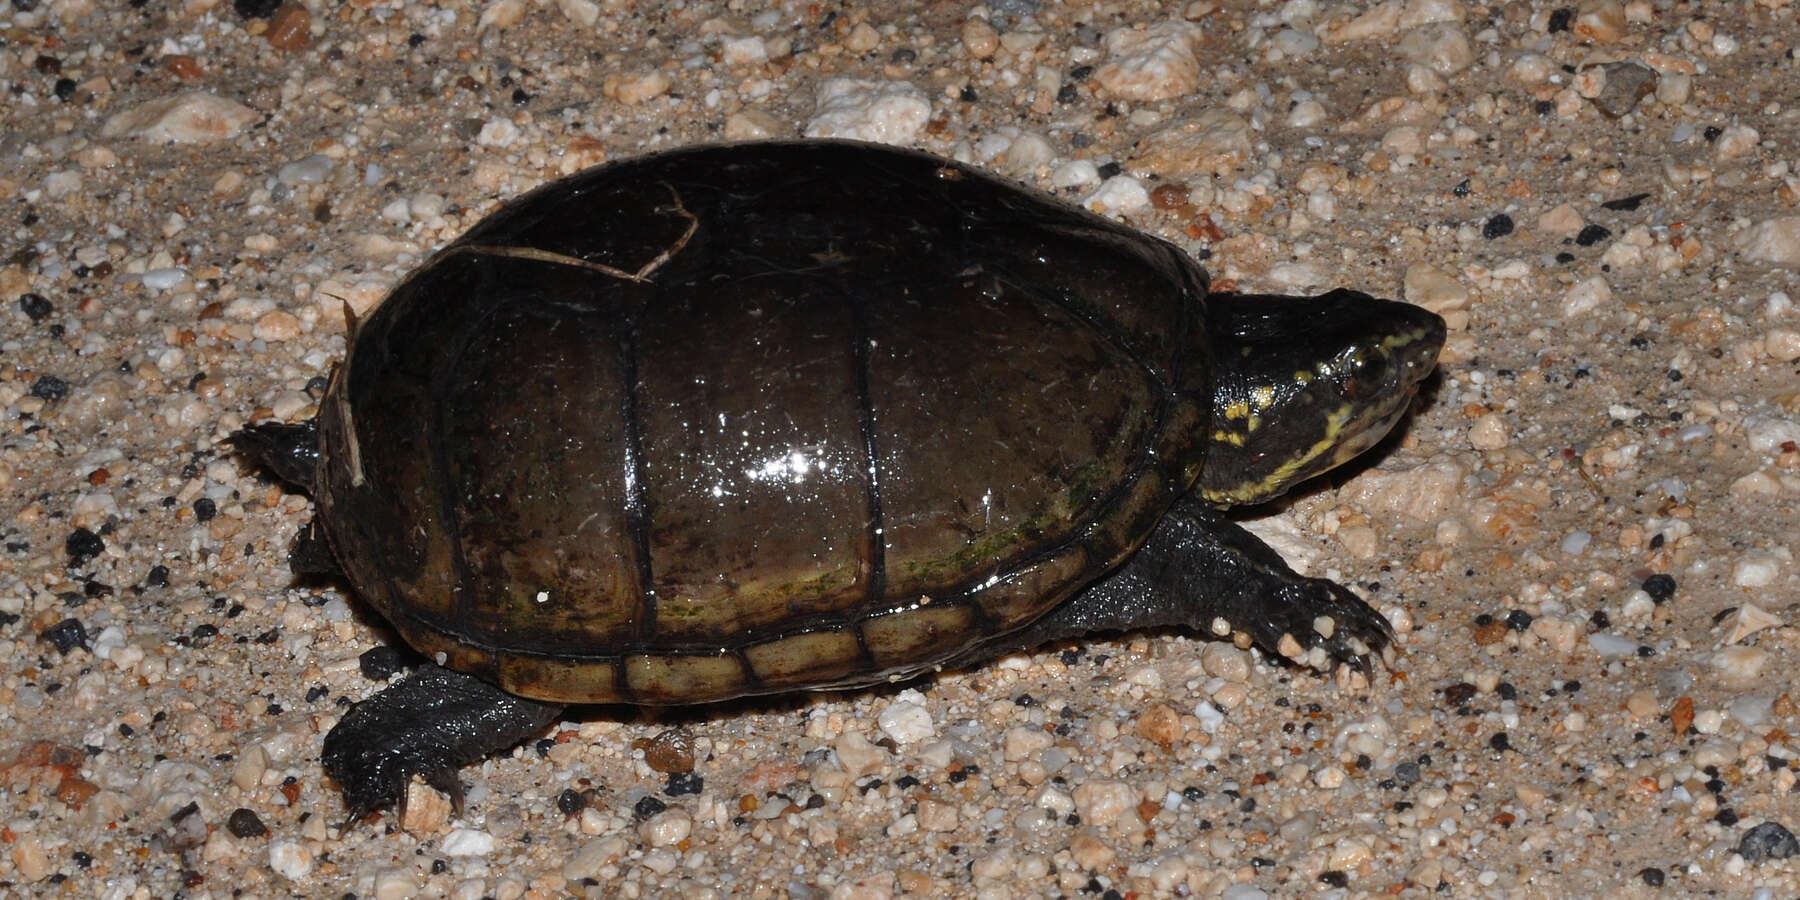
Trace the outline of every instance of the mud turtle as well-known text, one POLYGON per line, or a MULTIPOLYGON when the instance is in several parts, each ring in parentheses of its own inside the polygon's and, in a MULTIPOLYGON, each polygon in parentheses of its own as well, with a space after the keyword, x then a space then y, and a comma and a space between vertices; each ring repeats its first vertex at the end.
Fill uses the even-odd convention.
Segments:
POLYGON ((691 704, 766 693, 868 685, 1092 632, 1182 625, 1315 665, 1361 668, 1390 641, 1386 620, 1337 583, 1296 575, 1273 550, 1222 515, 1221 507, 1264 500, 1369 448, 1392 428, 1435 363, 1445 327, 1431 312, 1341 289, 1312 299, 1207 294, 1208 275, 1175 246, 954 162, 888 146, 809 141, 696 147, 610 164, 547 185, 501 207, 412 273, 358 325, 313 423, 253 425, 236 443, 314 498, 328 551, 301 541, 297 569, 334 559, 351 586, 435 664, 352 708, 325 740, 323 760, 356 817, 394 800, 414 773, 454 793, 456 768, 539 733, 570 703, 691 704))

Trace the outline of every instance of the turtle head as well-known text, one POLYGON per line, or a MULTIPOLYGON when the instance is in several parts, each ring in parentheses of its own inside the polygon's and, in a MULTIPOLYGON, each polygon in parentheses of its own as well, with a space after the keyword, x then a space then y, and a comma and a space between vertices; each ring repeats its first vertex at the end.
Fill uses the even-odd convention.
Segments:
POLYGON ((1207 323, 1215 376, 1211 432, 1197 490, 1206 501, 1223 506, 1260 502, 1280 496, 1297 483, 1338 466, 1378 443, 1405 413, 1419 385, 1434 368, 1446 335, 1442 317, 1418 307, 1341 289, 1313 298, 1226 294, 1208 297, 1207 323))

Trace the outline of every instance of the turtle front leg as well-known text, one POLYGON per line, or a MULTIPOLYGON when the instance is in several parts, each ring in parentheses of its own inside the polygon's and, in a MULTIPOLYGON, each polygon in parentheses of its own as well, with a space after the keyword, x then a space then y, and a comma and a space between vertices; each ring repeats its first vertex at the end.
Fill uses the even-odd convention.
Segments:
POLYGON ((351 707, 323 741, 322 763, 327 773, 339 783, 351 823, 400 800, 413 774, 450 795, 460 811, 462 789, 455 772, 462 767, 542 733, 566 709, 563 705, 530 700, 513 695, 475 677, 428 664, 408 678, 351 707))
POLYGON ((994 639, 962 662, 1098 632, 1130 631, 1162 627, 1183 627, 1217 637, 1244 636, 1265 652, 1326 671, 1341 665, 1367 674, 1371 655, 1379 655, 1393 640, 1392 628, 1383 616, 1335 581, 1298 575, 1272 548, 1212 507, 1186 497, 1165 516, 1144 546, 1113 574, 1092 585, 1023 630, 994 639))

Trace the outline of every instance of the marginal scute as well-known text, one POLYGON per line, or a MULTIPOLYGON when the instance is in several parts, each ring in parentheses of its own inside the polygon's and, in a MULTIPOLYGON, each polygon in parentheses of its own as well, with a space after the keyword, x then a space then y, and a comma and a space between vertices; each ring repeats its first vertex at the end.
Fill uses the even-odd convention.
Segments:
POLYGON ((610 702, 626 699, 619 686, 616 659, 563 660, 538 656, 507 655, 499 659, 497 680, 502 688, 524 697, 553 702, 610 702))
POLYGON ((684 703, 727 698, 741 693, 745 682, 745 674, 737 657, 727 654, 687 655, 660 654, 630 656, 625 661, 626 679, 632 698, 639 702, 655 704, 684 703))
POLYGON ((924 605, 873 618, 862 624, 864 639, 877 667, 883 669, 917 668, 919 660, 946 655, 971 641, 977 635, 972 631, 973 613, 966 605, 924 605))
POLYGON ((1093 563, 1080 545, 1072 545, 1059 553, 1031 564, 1022 566, 1002 576, 992 585, 976 593, 974 597, 989 621, 1004 629, 1023 625, 1059 603, 1083 582, 1093 563))
POLYGON ((794 686, 820 683, 854 667, 859 650, 856 635, 847 629, 799 634, 748 647, 744 651, 754 676, 766 686, 794 686))

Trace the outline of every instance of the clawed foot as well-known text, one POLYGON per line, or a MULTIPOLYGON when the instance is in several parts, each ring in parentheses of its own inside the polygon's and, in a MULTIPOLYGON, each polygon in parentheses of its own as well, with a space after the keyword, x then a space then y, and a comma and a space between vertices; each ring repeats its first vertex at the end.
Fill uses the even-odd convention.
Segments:
POLYGON ((1245 611, 1238 621, 1215 620, 1212 627, 1216 636, 1229 636, 1292 662, 1327 673, 1342 667, 1365 677, 1372 672, 1371 657, 1390 658, 1394 635, 1392 628, 1383 616, 1343 586, 1327 579, 1305 578, 1285 583, 1260 599, 1259 608, 1245 611))
POLYGON ((450 797, 460 813, 463 790, 455 774, 460 768, 540 734, 565 707, 518 697, 472 676, 428 664, 412 676, 353 706, 326 736, 321 759, 326 772, 340 784, 350 826, 375 811, 399 804, 412 777, 417 775, 450 797))

